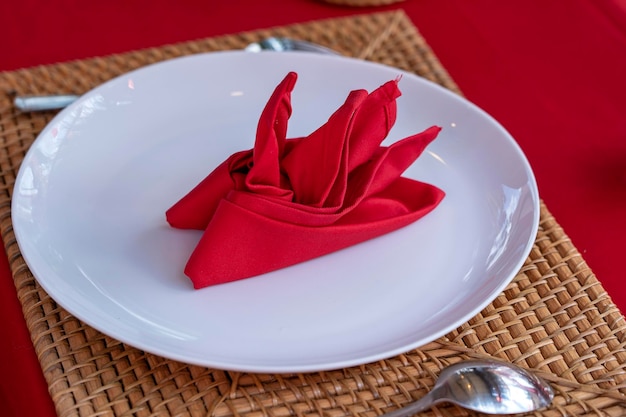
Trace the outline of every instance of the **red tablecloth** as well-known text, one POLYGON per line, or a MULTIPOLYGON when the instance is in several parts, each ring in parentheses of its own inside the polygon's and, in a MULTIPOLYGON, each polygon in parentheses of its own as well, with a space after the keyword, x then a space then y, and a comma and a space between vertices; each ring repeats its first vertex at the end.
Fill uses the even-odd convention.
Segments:
MULTIPOLYGON (((146 0, 99 2, 60 0, 53 2, 23 0, 0 3, 0 37, 3 41, 0 71, 118 52, 210 36, 316 19, 389 9, 404 8, 468 98, 489 112, 513 134, 527 155, 537 176, 541 196, 620 308, 626 312, 626 284, 621 262, 626 242, 626 30, 626 0, 472 0, 407 0, 392 6, 373 8, 338 7, 311 0, 232 0, 224 1, 188 0, 184 1, 146 0)), ((23 321, 5 256, 0 256, 0 307, 3 319, 3 337, 0 343, 0 414, 4 416, 54 416, 54 410, 23 321)))

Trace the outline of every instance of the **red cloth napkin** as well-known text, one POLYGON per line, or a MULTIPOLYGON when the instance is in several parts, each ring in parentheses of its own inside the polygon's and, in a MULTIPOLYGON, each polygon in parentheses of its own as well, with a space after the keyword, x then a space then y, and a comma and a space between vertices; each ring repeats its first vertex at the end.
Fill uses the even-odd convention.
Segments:
POLYGON ((396 100, 400 95, 398 80, 389 81, 370 94, 363 90, 352 91, 342 106, 318 129, 306 137, 287 139, 287 126, 291 111, 291 94, 298 75, 292 72, 277 86, 261 114, 257 129, 254 149, 234 153, 185 196, 167 211, 166 217, 172 227, 205 231, 184 269, 196 289, 250 277, 299 263, 367 240, 410 224, 434 209, 444 196, 444 192, 435 186, 400 176, 436 137, 441 128, 434 126, 386 147, 380 145, 396 121, 396 100))

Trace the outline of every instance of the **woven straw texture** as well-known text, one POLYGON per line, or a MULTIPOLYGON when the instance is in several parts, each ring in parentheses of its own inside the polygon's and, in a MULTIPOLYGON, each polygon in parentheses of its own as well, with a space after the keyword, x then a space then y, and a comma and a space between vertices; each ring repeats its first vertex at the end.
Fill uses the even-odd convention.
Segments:
MULTIPOLYGON (((460 92, 405 14, 399 10, 309 23, 195 41, 111 56, 0 73, 0 229, 27 324, 59 416, 299 416, 375 416, 399 407, 426 394, 443 366, 465 359, 491 357, 503 359, 534 370, 554 384, 557 394, 552 407, 532 415, 552 416, 575 415, 626 415, 626 322, 574 246, 543 204, 537 238, 531 253, 516 278, 487 308, 455 331, 419 349, 386 360, 347 369, 317 373, 276 375, 231 372, 187 365, 140 351, 102 334, 78 320, 55 303, 38 284, 23 261, 12 230, 10 200, 16 173, 26 150, 54 113, 20 114, 11 106, 8 90, 22 94, 81 93, 121 73, 168 58, 200 52, 238 48, 267 36, 290 36, 321 43, 344 54, 389 64, 417 73, 456 92, 460 92)), ((445 403, 430 410, 424 415, 463 416, 474 414, 445 403)))

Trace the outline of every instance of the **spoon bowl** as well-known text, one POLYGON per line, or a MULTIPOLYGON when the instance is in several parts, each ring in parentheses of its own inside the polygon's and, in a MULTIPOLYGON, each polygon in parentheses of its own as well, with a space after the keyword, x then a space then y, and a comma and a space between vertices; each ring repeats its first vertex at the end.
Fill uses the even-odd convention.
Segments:
POLYGON ((339 56, 339 53, 331 49, 318 44, 302 40, 280 37, 270 37, 257 42, 253 42, 244 49, 249 52, 273 51, 284 52, 293 51, 312 52, 339 56))
POLYGON ((550 385, 544 380, 526 370, 509 363, 493 361, 463 361, 445 368, 441 373, 434 387, 427 395, 403 408, 386 414, 382 417, 399 417, 410 416, 435 404, 445 402, 453 403, 467 409, 488 414, 515 414, 533 411, 548 406, 552 401, 554 393, 550 385))

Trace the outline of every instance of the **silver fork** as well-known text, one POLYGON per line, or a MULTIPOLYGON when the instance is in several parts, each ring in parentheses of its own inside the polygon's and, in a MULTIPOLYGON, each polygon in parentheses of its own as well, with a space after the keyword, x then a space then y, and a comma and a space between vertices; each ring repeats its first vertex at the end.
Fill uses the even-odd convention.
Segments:
MULTIPOLYGON (((333 55, 341 55, 333 50, 317 44, 301 40, 281 37, 270 37, 250 44, 244 49, 249 52, 276 51, 284 52, 287 51, 299 51, 312 52, 333 55)), ((16 96, 14 99, 14 106, 22 112, 31 112, 53 110, 61 109, 69 105, 78 99, 80 95, 67 95, 32 95, 16 96)))

